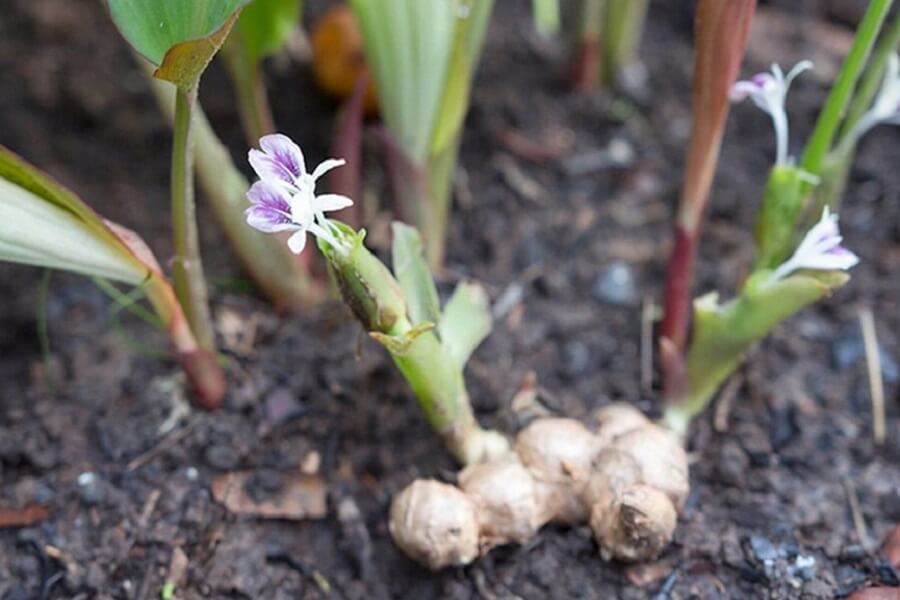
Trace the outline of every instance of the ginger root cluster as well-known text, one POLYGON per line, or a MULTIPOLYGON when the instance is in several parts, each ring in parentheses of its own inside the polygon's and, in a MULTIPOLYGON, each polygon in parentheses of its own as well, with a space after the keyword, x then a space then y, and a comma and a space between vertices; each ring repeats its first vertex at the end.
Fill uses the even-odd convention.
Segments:
POLYGON ((689 492, 687 456, 677 436, 628 405, 613 404, 594 413, 598 428, 595 434, 577 420, 562 418, 537 418, 517 435, 512 452, 492 461, 470 466, 460 472, 457 486, 430 480, 415 480, 396 496, 391 507, 390 530, 395 543, 413 559, 432 569, 467 564, 494 547, 509 543, 524 544, 549 522, 568 524, 589 522, 603 558, 634 561, 652 559, 671 541, 679 513, 689 492))

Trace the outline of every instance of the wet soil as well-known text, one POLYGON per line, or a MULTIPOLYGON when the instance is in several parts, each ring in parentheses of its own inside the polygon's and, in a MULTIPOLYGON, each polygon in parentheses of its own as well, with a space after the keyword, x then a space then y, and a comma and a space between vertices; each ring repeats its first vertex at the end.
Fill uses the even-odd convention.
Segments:
MULTIPOLYGON (((111 303, 89 280, 0 264, 0 516, 34 517, 31 526, 0 527, 0 599, 154 599, 177 569, 177 598, 834 598, 872 584, 898 586, 897 574, 877 552, 878 543, 900 520, 900 418, 896 361, 900 354, 900 172, 896 167, 897 130, 873 132, 862 145, 842 213, 847 244, 863 258, 844 290, 783 324, 756 349, 690 438, 692 492, 673 545, 653 564, 637 566, 601 562, 587 527, 547 527, 527 546, 498 548, 471 566, 430 574, 404 557, 390 542, 385 520, 391 496, 415 477, 454 478, 455 467, 420 417, 409 392, 381 349, 366 339, 337 302, 294 316, 277 316, 247 286, 207 210, 199 212, 214 305, 232 385, 223 410, 209 415, 190 410, 161 336, 111 303), (302 467, 321 476, 306 480, 312 494, 327 488, 327 516, 317 520, 267 520, 231 514, 212 497, 213 482, 226 472, 250 471, 250 494, 276 494, 302 467), (876 448, 857 318, 862 307, 873 310, 885 364, 888 441, 876 448)), ((482 422, 512 433, 525 421, 510 400, 530 371, 538 377, 541 404, 548 412, 586 419, 593 408, 625 400, 657 415, 658 393, 641 369, 641 307, 659 296, 689 122, 690 14, 671 3, 654 2, 643 48, 647 77, 623 94, 571 94, 563 84, 560 49, 530 33, 526 2, 499 2, 468 117, 442 293, 463 276, 484 281, 500 312, 493 334, 476 353, 467 371, 472 398, 482 422)), ((98 4, 56 0, 8 0, 0 17, 0 141, 62 180, 105 215, 140 232, 163 260, 168 255, 167 180, 169 134, 138 70, 98 4)), ((774 146, 767 118, 748 106, 738 106, 730 119, 701 252, 696 290, 733 293, 750 259, 752 221, 774 146)), ((326 156, 333 106, 315 92, 303 62, 277 61, 267 67, 276 120, 316 161, 326 156)), ((814 49, 842 47, 851 31, 842 20, 827 25, 816 3, 781 3, 786 15, 804 24, 784 40, 765 30, 755 38, 746 72, 764 69, 774 48, 785 48, 778 60, 791 64, 814 49)), ((216 64, 204 80, 203 104, 240 164, 245 150, 226 79, 216 64)), ((827 88, 811 75, 799 81, 790 102, 795 148, 808 131, 827 88)), ((377 219, 369 239, 382 253, 388 245, 384 219, 377 219)))

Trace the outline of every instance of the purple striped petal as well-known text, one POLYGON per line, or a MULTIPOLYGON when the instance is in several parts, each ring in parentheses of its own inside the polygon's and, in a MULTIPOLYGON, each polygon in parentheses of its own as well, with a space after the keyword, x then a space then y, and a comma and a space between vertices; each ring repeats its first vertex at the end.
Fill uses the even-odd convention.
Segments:
POLYGON ((297 178, 306 173, 305 162, 302 152, 298 145, 288 137, 282 134, 273 134, 260 137, 260 148, 271 158, 280 165, 295 178, 297 178))
POLYGON ((247 197, 252 204, 245 212, 248 224, 261 231, 268 232, 273 232, 289 230, 298 228, 291 217, 290 199, 286 192, 276 185, 265 181, 259 181, 254 184, 248 192, 247 197))
POLYGON ((255 172, 261 180, 280 183, 290 186, 295 186, 295 180, 290 171, 267 154, 257 149, 251 149, 248 154, 248 160, 255 172))

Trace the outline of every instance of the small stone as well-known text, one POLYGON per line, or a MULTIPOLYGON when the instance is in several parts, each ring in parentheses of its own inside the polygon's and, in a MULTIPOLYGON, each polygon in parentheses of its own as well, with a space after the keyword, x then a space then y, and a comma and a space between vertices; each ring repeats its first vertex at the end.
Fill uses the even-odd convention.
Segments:
POLYGON ((726 441, 721 448, 717 469, 719 476, 723 483, 733 486, 740 487, 746 478, 749 467, 749 460, 745 452, 737 443, 730 441, 726 441))
POLYGON ((636 291, 634 279, 630 266, 623 261, 617 260, 610 264, 605 271, 598 276, 593 287, 593 295, 598 299, 609 304, 620 306, 629 306, 635 301, 636 291))
POLYGON ((78 494, 81 500, 85 505, 92 506, 100 504, 105 498, 105 488, 103 480, 92 472, 84 472, 79 475, 77 479, 78 494))
POLYGON ((188 467, 185 471, 185 475, 188 480, 193 482, 198 480, 199 476, 199 471, 194 467, 188 467))
POLYGON ((206 463, 212 468, 224 471, 232 470, 238 465, 239 457, 236 451, 230 446, 224 445, 213 445, 206 448, 204 455, 206 463))
POLYGON ((563 346, 563 369, 566 375, 570 376, 576 376, 585 372, 590 365, 590 350, 584 343, 577 341, 570 341, 563 346))
POLYGON ((779 558, 780 553, 774 544, 769 540, 762 536, 753 534, 749 540, 749 546, 755 558, 762 564, 770 564, 779 558))

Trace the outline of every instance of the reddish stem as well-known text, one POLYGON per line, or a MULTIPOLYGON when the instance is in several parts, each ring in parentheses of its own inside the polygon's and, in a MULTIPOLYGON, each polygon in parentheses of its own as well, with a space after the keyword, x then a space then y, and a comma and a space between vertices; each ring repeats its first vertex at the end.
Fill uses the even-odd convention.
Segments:
POLYGON ((594 38, 584 38, 578 44, 573 53, 568 76, 569 85, 576 91, 590 91, 597 87, 600 71, 600 64, 601 50, 599 40, 594 38))
POLYGON ((368 77, 364 72, 358 78, 351 96, 340 110, 337 118, 332 155, 347 160, 347 166, 332 171, 329 175, 329 191, 349 197, 355 201, 353 205, 335 214, 336 217, 354 228, 359 228, 362 223, 361 197, 362 185, 362 133, 365 109, 365 97, 368 84, 368 77))
POLYGON ((668 366, 663 369, 665 394, 671 401, 676 390, 683 390, 682 369, 677 366, 684 363, 691 313, 691 289, 700 230, 718 159, 722 136, 730 105, 729 94, 739 70, 757 0, 698 0, 695 24, 696 55, 694 71, 692 101, 693 119, 684 180, 674 234, 674 243, 667 273, 664 301, 664 317, 661 328, 661 344, 665 344, 668 366))
POLYGON ((664 297, 665 316, 660 331, 660 337, 669 340, 679 352, 686 346, 688 326, 690 319, 690 294, 696 255, 697 229, 692 236, 681 224, 675 224, 674 243, 667 273, 664 297))

